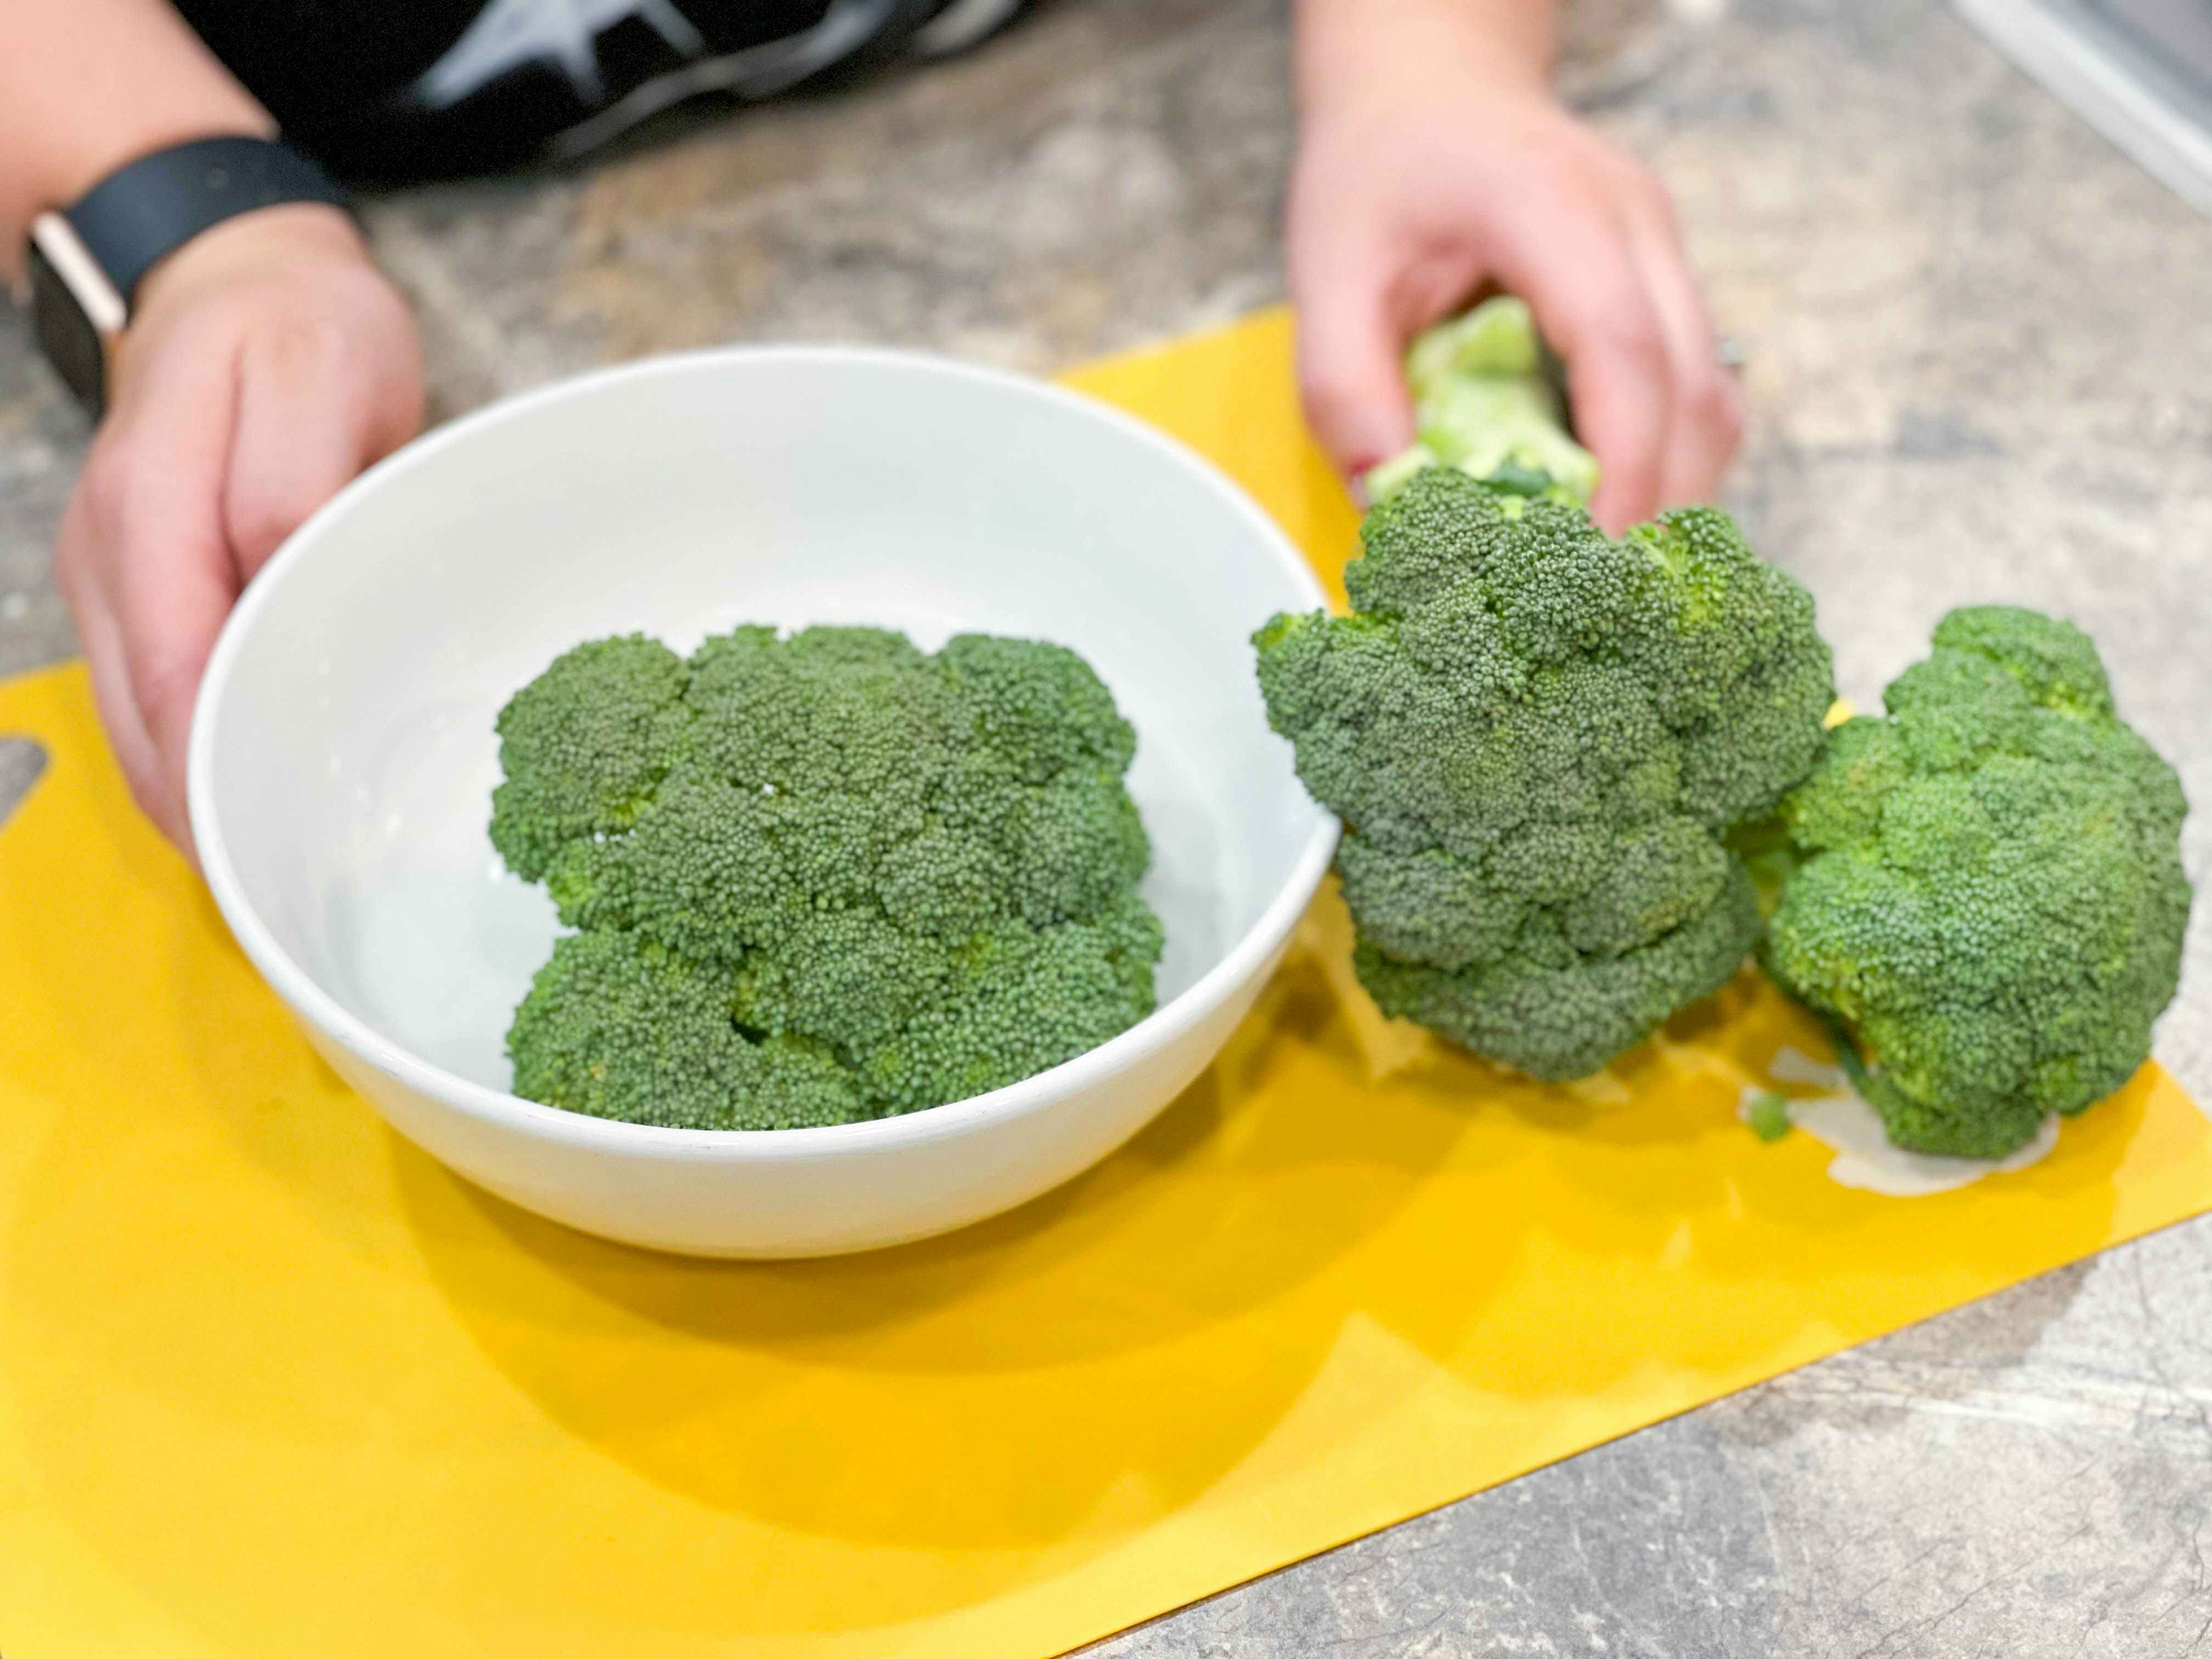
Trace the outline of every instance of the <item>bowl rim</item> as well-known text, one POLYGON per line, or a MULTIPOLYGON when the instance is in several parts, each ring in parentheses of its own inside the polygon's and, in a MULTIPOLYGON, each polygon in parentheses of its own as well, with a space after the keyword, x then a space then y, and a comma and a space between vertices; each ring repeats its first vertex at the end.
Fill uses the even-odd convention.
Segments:
POLYGON ((299 1017, 360 1061, 482 1123, 573 1148, 680 1161, 814 1160, 933 1141, 1024 1115, 1095 1084, 1180 1039, 1267 965, 1310 902, 1338 844, 1339 821, 1307 799, 1314 823, 1285 883, 1243 933, 1191 985, 1125 1031, 1071 1060, 1002 1088, 936 1107, 857 1122, 782 1129, 702 1129, 637 1124, 556 1108, 463 1078, 413 1053, 345 1008, 291 957, 249 901, 223 836, 213 775, 225 690, 257 621, 331 524, 364 495, 484 428, 623 382, 714 371, 732 362, 799 362, 944 375, 1078 411, 1133 440, 1199 480, 1249 526, 1315 609, 1328 608, 1320 580, 1277 523, 1217 465, 1177 439, 1104 401, 1052 381, 924 349, 859 344, 734 344, 668 353, 560 379, 491 403, 422 434, 366 470, 297 527, 247 586, 227 620, 201 681, 190 729, 187 759, 188 817, 204 876, 220 911, 250 961, 299 1017))

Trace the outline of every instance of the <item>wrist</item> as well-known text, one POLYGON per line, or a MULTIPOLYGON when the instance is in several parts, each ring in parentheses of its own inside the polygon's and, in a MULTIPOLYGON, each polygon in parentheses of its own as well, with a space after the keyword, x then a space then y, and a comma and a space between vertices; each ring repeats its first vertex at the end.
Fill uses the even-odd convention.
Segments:
POLYGON ((171 306, 179 295, 231 283, 243 277, 304 264, 337 262, 372 264, 368 248, 352 217, 341 209, 319 203, 298 202, 260 209, 222 222, 196 235, 153 267, 140 285, 133 316, 141 318, 171 306))
POLYGON ((1297 0, 1296 82, 1300 114, 1307 121, 1329 117, 1340 108, 1377 102, 1400 105, 1443 76, 1459 91, 1479 87, 1505 96, 1547 98, 1553 51, 1553 8, 1548 0, 1297 0))

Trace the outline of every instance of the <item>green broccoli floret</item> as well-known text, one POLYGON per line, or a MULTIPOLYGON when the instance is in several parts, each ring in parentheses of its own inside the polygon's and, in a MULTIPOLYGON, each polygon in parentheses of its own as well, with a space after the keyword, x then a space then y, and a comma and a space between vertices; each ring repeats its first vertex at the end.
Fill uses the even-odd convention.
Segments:
POLYGON ((966 635, 929 656, 892 631, 817 627, 781 639, 771 628, 744 628, 707 641, 688 660, 641 636, 596 641, 572 649, 514 696, 498 719, 504 780, 494 793, 490 839, 516 873, 544 883, 570 927, 518 1011, 507 1039, 517 1092, 550 1104, 625 1121, 703 1127, 776 1127, 842 1121, 942 1104, 1012 1083, 1097 1046, 1152 1012, 1162 929, 1136 893, 1151 848, 1124 780, 1136 740, 1101 681, 1074 652, 1035 641, 966 635))
POLYGON ((1765 955, 1779 983, 1839 1028, 1845 1060, 1897 1146, 1927 1152, 1998 1158, 2027 1143, 2047 1113, 2075 1114, 2119 1088, 2148 1055, 2153 1023, 2175 993, 2191 893, 2178 848, 2185 803, 2176 773, 2116 714, 2105 670, 2091 641, 2073 625, 2015 607, 1954 610, 1936 629, 1932 654, 1888 685, 1886 718, 1858 717, 1837 728, 1824 761, 1783 807, 1796 866, 1771 922, 1765 955))
POLYGON ((1517 298, 1500 295, 1423 333, 1408 351, 1404 367, 1416 409, 1417 440, 1407 451, 1370 471, 1364 481, 1370 501, 1384 502, 1424 467, 1452 466, 1513 493, 1585 505, 1597 488, 1598 462, 1566 432, 1564 405, 1527 305, 1517 298))
POLYGON ((1751 554, 1729 519, 1710 508, 1677 511, 1612 541, 1578 507, 1503 493, 1450 469, 1428 468, 1367 517, 1346 582, 1355 615, 1278 615, 1254 637, 1271 725, 1294 742, 1300 778, 1347 825, 1337 866, 1360 936, 1357 969, 1386 1013, 1410 1018, 1492 1060, 1544 1079, 1591 1073, 1733 975, 1756 939, 1760 914, 1750 878, 1722 839, 1738 823, 1767 811, 1814 764, 1832 694, 1831 659, 1804 588, 1751 554))
POLYGON ((787 1127, 848 1121, 870 1114, 848 1070, 823 1046, 796 1036, 749 1039, 733 1020, 731 974, 696 965, 637 933, 610 929, 562 937, 518 1010, 508 1037, 518 1094, 578 1111, 642 1123, 686 1128, 787 1127))
POLYGON ((1781 1139, 1790 1133, 1793 1126, 1790 1099, 1779 1092, 1765 1091, 1750 1100, 1744 1109, 1745 1121, 1761 1142, 1771 1143, 1781 1139))

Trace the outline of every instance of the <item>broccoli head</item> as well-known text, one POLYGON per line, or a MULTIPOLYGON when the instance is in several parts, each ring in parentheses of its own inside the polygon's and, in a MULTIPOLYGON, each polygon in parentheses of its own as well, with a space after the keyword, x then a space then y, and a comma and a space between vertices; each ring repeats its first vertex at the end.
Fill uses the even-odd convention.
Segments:
POLYGON ((1423 333, 1409 349, 1404 367, 1416 410, 1417 438, 1412 447, 1370 471, 1364 482, 1370 501, 1385 501, 1424 467, 1450 466, 1506 489, 1584 505, 1597 487, 1596 459, 1568 435, 1562 399, 1528 307, 1520 299, 1500 295, 1423 333))
POLYGON ((2178 849, 2185 804, 2176 773, 2116 714, 2105 670, 2091 641, 2074 626, 2022 609, 1991 605, 1953 611, 1935 630, 1932 653, 1886 689, 1887 718, 1858 717, 1837 728, 1825 758, 1783 808, 1795 866, 1770 926, 1766 964, 1781 984, 1838 1028, 1847 1061, 1896 1145, 1926 1152, 1996 1158, 2027 1144, 2047 1113, 2074 1114, 2119 1088, 2148 1055, 2152 1024, 2175 993, 2191 892, 2178 849))
POLYGON ((780 1127, 850 1121, 948 1103, 1017 1081, 1096 1047, 1150 1012, 1162 929, 1137 894, 1150 845, 1124 781, 1135 738, 1098 678, 1074 652, 1042 642, 965 635, 929 656, 892 631, 816 627, 782 639, 769 628, 744 628, 708 641, 687 659, 643 636, 596 641, 569 651, 514 696, 498 719, 504 780, 494 793, 491 842, 518 875, 544 883, 569 927, 517 1012, 507 1039, 519 1094, 594 1115, 694 1127, 780 1127))
POLYGON ((1386 1013, 1413 1018, 1490 1059, 1546 1080, 1589 1074, 1733 975, 1756 939, 1760 914, 1749 876, 1723 842, 1732 827, 1769 811, 1813 766, 1832 694, 1831 659, 1804 588, 1751 554, 1730 520, 1712 509, 1681 509, 1611 540, 1577 507, 1503 492, 1452 469, 1428 468, 1368 515, 1346 580, 1355 615, 1278 615, 1254 637, 1271 725, 1293 742, 1301 779, 1346 824, 1337 866, 1359 934, 1357 969, 1386 1013))

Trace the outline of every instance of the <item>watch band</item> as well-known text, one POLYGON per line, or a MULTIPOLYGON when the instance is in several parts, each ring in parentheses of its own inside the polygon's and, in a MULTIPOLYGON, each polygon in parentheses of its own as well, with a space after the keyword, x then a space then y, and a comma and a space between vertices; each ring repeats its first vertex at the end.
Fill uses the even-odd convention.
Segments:
POLYGON ((167 148, 127 164, 96 185, 64 215, 127 305, 150 267, 193 237, 230 218, 265 207, 304 201, 347 208, 346 194, 322 167, 283 141, 233 135, 191 141, 167 148))
POLYGON ((268 207, 303 201, 349 208, 344 193, 322 168, 282 141, 234 135, 185 142, 131 162, 94 185, 72 208, 40 213, 30 227, 26 250, 27 298, 40 349, 95 422, 106 410, 108 349, 125 326, 138 286, 152 266, 200 234, 231 218, 268 207))

